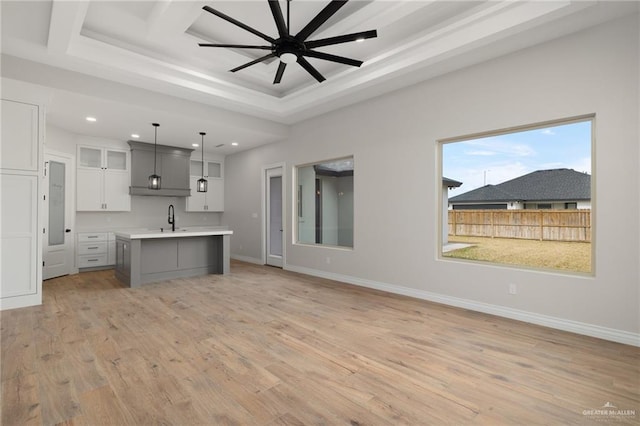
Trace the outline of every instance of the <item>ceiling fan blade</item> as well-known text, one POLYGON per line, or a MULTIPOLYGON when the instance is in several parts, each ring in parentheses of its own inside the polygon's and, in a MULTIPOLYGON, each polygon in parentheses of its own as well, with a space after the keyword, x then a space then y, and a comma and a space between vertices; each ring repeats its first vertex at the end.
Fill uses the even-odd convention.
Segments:
POLYGON ((249 32, 262 38, 270 43, 275 43, 275 39, 274 39, 263 33, 233 18, 228 16, 223 13, 216 10, 208 6, 204 6, 202 9, 217 16, 249 32))
POLYGON ((268 2, 279 33, 280 37, 288 36, 288 29, 284 19, 280 5, 278 0, 269 0, 268 2))
POLYGON ((274 52, 269 54, 262 57, 230 70, 232 72, 236 72, 243 69, 256 64, 267 60, 271 58, 276 56, 274 52))
POLYGON ((287 64, 283 62, 280 62, 277 70, 275 78, 273 82, 273 84, 277 84, 280 83, 287 64))
POLYGON ((377 30, 369 30, 371 31, 366 31, 333 37, 305 42, 305 46, 310 49, 319 47, 326 46, 367 39, 377 37, 377 30))
POLYGON ((268 50, 272 50, 272 46, 266 46, 248 45, 226 44, 201 43, 197 44, 201 47, 211 47, 234 48, 253 49, 268 50))
POLYGON ((301 66, 319 82, 323 82, 325 79, 305 58, 300 56, 297 61, 301 66))
POLYGON ((295 37, 299 41, 304 41, 322 25, 329 19, 342 7, 346 4, 348 0, 332 0, 325 8, 318 13, 295 37))
POLYGON ((357 60, 352 59, 340 56, 329 54, 324 52, 320 52, 308 50, 300 53, 304 56, 312 57, 338 63, 359 67, 362 65, 363 61, 357 60))

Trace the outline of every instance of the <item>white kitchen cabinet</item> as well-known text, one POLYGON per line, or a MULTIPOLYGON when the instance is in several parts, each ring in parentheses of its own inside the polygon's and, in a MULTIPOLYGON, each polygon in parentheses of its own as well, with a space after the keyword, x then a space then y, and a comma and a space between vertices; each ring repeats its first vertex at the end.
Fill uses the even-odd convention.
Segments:
POLYGON ((202 162, 199 160, 191 160, 190 173, 190 182, 191 196, 186 197, 186 202, 185 211, 190 212, 220 212, 224 211, 224 188, 223 165, 222 161, 205 159, 204 171, 204 175, 208 182, 208 192, 197 192, 197 182, 202 176, 202 162))
POLYGON ((76 211, 131 211, 131 201, 129 193, 130 173, 129 151, 107 148, 84 146, 78 146, 77 158, 78 158, 76 175, 77 181, 76 211))
POLYGON ((2 140, 8 143, 2 143, 0 153, 0 168, 7 170, 16 170, 38 172, 38 155, 39 151, 37 142, 39 130, 38 126, 39 122, 39 107, 40 106, 11 100, 2 99, 2 123, 1 136, 2 140), (28 143, 17 143, 17 141, 25 141, 28 143))
POLYGON ((44 127, 44 113, 43 106, 10 100, 2 99, 2 110, 0 150, 0 195, 1 243, 0 309, 7 309, 37 305, 42 303, 42 251, 41 238, 43 226, 40 210, 43 165, 40 160, 42 155, 44 127))
POLYGON ((113 233, 107 232, 79 232, 77 235, 77 241, 76 264, 79 269, 92 268, 101 268, 111 266, 115 264, 115 237, 113 233))
POLYGON ((2 205, 2 271, 1 298, 5 298, 37 294, 37 274, 41 267, 37 262, 39 235, 37 231, 38 201, 38 176, 13 175, 3 173, 1 177, 2 205))

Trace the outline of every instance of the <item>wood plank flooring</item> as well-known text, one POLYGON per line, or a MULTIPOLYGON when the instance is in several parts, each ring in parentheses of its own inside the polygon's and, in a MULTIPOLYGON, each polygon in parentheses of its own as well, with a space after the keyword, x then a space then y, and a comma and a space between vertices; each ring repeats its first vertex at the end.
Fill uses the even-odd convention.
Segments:
POLYGON ((43 306, 1 312, 1 425, 301 425, 318 425, 565 424, 640 423, 640 349, 460 309, 234 261, 231 275, 172 280, 132 289, 123 287, 109 271, 86 273, 45 281, 43 306), (607 402, 628 413, 603 416, 587 410, 601 410, 607 402))

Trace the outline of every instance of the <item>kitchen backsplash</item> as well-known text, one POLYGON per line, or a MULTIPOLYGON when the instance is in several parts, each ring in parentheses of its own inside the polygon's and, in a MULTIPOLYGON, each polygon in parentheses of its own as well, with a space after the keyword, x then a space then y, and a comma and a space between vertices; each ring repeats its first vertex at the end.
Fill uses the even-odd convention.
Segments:
POLYGON ((185 197, 177 197, 131 196, 131 212, 76 212, 76 231, 97 230, 109 230, 121 228, 154 228, 167 227, 167 213, 169 204, 173 204, 175 209, 176 223, 177 227, 196 226, 220 226, 222 213, 185 213, 185 197))

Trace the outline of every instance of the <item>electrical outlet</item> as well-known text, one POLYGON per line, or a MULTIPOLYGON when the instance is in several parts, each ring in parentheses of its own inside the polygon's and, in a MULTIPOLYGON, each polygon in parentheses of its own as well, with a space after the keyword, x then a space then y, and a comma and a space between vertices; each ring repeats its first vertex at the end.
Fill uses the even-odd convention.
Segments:
POLYGON ((516 284, 512 283, 510 285, 509 283, 509 288, 508 290, 509 294, 513 295, 517 294, 517 288, 516 284))

